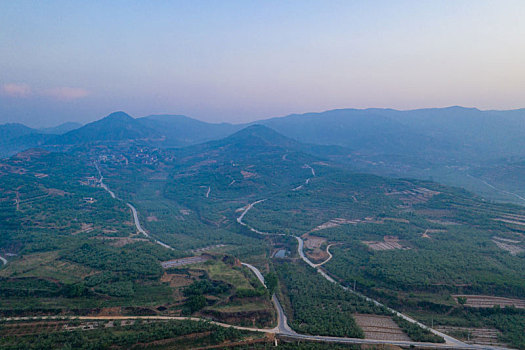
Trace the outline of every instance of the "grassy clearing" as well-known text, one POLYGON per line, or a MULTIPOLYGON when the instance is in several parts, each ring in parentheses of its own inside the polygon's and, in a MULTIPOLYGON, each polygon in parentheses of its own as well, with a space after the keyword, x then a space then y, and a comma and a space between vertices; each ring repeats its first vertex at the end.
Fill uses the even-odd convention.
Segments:
POLYGON ((211 280, 222 281, 231 285, 238 289, 253 289, 248 278, 244 274, 240 268, 233 267, 226 264, 220 261, 210 261, 210 262, 198 265, 199 269, 207 271, 211 280))
POLYGON ((221 312, 241 312, 256 311, 265 310, 267 309, 267 305, 256 302, 251 302, 249 303, 242 304, 232 305, 234 304, 219 305, 208 308, 208 310, 213 310, 221 312))
POLYGON ((86 266, 57 259, 60 252, 54 252, 38 253, 24 256, 20 259, 14 260, 4 269, 0 271, 0 277, 15 277, 20 278, 24 277, 31 278, 31 277, 57 280, 64 283, 76 283, 82 281, 82 279, 96 271, 86 266))

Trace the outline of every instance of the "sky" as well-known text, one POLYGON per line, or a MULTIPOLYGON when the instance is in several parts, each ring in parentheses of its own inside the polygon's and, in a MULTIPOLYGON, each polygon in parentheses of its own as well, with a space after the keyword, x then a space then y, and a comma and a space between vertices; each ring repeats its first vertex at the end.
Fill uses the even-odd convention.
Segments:
POLYGON ((483 109, 512 109, 525 107, 525 0, 385 1, 273 0, 169 1, 53 1, 0 0, 0 123, 18 122, 35 127, 53 126, 65 121, 90 122, 120 109, 136 117, 154 114, 182 114, 206 121, 242 122, 294 113, 315 112, 338 108, 386 108, 409 109, 458 105, 483 109))

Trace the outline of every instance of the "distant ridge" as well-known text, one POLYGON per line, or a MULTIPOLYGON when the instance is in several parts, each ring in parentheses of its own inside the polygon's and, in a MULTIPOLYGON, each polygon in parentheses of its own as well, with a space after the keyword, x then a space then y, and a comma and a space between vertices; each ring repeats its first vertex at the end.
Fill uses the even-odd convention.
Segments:
POLYGON ((137 119, 144 125, 156 131, 165 137, 164 146, 169 147, 183 146, 200 143, 225 137, 241 129, 243 125, 235 125, 227 123, 208 123, 185 116, 181 115, 153 115, 137 119))
POLYGON ((82 127, 82 124, 74 122, 68 122, 60 124, 54 127, 43 128, 39 129, 38 130, 39 133, 48 134, 53 134, 60 135, 65 133, 79 128, 82 127))
MULTIPOLYGON (((140 139, 159 147, 182 147, 225 138, 248 126, 257 124, 269 127, 282 135, 305 144, 344 147, 367 157, 373 156, 380 161, 395 159, 404 162, 417 163, 418 167, 427 168, 432 164, 460 164, 512 157, 525 157, 525 109, 502 111, 486 111, 458 106, 443 108, 429 108, 405 111, 383 108, 355 109, 338 109, 317 113, 294 114, 286 116, 261 120, 246 124, 208 123, 181 115, 152 115, 135 119, 124 112, 115 112, 102 119, 77 128, 57 137, 30 136, 52 131, 31 129, 19 124, 7 124, 0 127, 0 136, 7 134, 0 143, 0 154, 4 155, 41 144, 54 145, 69 145, 90 142, 118 141, 140 139)), ((61 129, 74 128, 75 124, 55 127, 53 133, 60 133, 61 129)), ((402 170, 398 162, 396 173, 402 170)))
POLYGON ((155 138, 160 137, 159 133, 152 129, 148 128, 125 112, 120 111, 112 113, 100 120, 88 124, 84 126, 61 135, 50 141, 50 143, 57 144, 73 144, 86 143, 100 141, 116 141, 155 138))

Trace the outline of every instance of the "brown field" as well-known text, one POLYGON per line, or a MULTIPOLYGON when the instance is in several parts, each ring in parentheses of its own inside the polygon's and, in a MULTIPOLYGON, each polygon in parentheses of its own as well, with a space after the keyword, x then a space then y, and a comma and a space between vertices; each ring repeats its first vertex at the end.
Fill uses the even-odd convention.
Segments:
POLYGON ((503 222, 505 223, 512 224, 516 225, 525 226, 525 222, 521 221, 514 220, 503 218, 496 218, 495 221, 503 222))
POLYGON ((210 256, 201 255, 200 256, 196 256, 178 259, 162 262, 161 264, 164 269, 176 267, 179 267, 187 265, 200 263, 204 262, 210 259, 210 256))
POLYGON ((319 249, 323 243, 324 243, 328 240, 325 238, 315 236, 311 236, 307 234, 303 235, 304 242, 306 250, 307 249, 319 249))
POLYGON ((321 237, 313 236, 306 234, 301 237, 304 239, 304 245, 306 249, 305 253, 306 253, 307 257, 315 262, 322 261, 326 260, 329 256, 327 252, 321 249, 322 245, 327 242, 327 239, 321 237))
POLYGON ((36 322, 14 323, 5 323, 0 331, 0 336, 27 335, 47 333, 56 332, 62 331, 67 325, 67 321, 46 321, 42 322, 34 321, 36 322))
POLYGON ((144 238, 140 238, 120 237, 113 237, 97 236, 92 238, 97 239, 111 241, 110 245, 117 247, 121 247, 126 245, 129 244, 142 241, 146 241, 148 240, 144 238))
POLYGON ((385 316, 362 314, 355 314, 354 318, 359 327, 363 330, 366 339, 385 340, 410 341, 410 339, 389 316, 385 316))
POLYGON ((465 341, 470 344, 486 345, 497 346, 505 346, 507 345, 498 341, 498 337, 501 333, 497 329, 489 328, 473 328, 465 327, 443 326, 436 326, 435 329, 446 334, 450 335, 465 341))
POLYGON ((361 222, 362 220, 357 219, 353 220, 349 220, 342 218, 335 218, 314 228, 310 232, 320 231, 321 230, 329 228, 337 227, 344 224, 357 224, 361 222))
POLYGON ((430 219, 429 219, 427 220, 430 222, 435 223, 447 226, 457 225, 461 225, 459 223, 449 220, 430 219))
POLYGON ((406 205, 411 205, 418 204, 426 202, 434 196, 440 194, 440 192, 435 191, 422 187, 417 188, 403 191, 394 191, 385 193, 385 195, 390 195, 397 196, 399 200, 403 202, 406 205))
POLYGON ((489 296, 481 295, 453 295, 457 302, 457 297, 465 297, 467 300, 465 304, 466 306, 475 307, 491 308, 495 305, 499 305, 500 307, 511 306, 515 306, 516 308, 520 308, 525 309, 525 300, 500 297, 489 296))
POLYGON ((191 284, 194 280, 191 275, 173 274, 169 274, 165 273, 161 278, 161 282, 168 283, 170 287, 178 291, 176 294, 178 297, 182 297, 182 294, 177 290, 181 288, 181 287, 185 287, 191 284))
POLYGON ((257 174, 255 173, 242 170, 241 169, 241 173, 244 179, 247 179, 252 178, 257 176, 257 174))
POLYGON ((524 223, 525 225, 525 217, 524 215, 510 214, 506 214, 502 216, 505 218, 520 221, 524 223))
POLYGON ((388 221, 398 222, 403 223, 409 223, 409 220, 401 218, 393 218, 389 217, 385 217, 383 218, 382 218, 381 222, 388 221))
POLYGON ((396 236, 384 236, 384 242, 374 241, 361 241, 366 245, 370 248, 370 249, 378 251, 388 250, 399 249, 410 249, 410 248, 402 246, 399 242, 398 237, 396 236))
POLYGON ((516 255, 524 251, 525 251, 525 249, 521 247, 514 244, 512 244, 500 241, 500 240, 493 239, 492 242, 494 242, 499 248, 509 252, 512 255, 516 255))

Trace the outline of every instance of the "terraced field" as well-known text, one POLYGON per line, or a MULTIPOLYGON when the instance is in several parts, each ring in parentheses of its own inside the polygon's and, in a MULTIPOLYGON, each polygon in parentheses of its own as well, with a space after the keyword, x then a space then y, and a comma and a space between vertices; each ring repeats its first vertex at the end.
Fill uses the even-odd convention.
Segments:
POLYGON ((409 341, 410 339, 399 327, 392 319, 390 316, 385 316, 366 314, 354 314, 353 316, 357 324, 363 330, 366 339, 386 340, 409 341))

